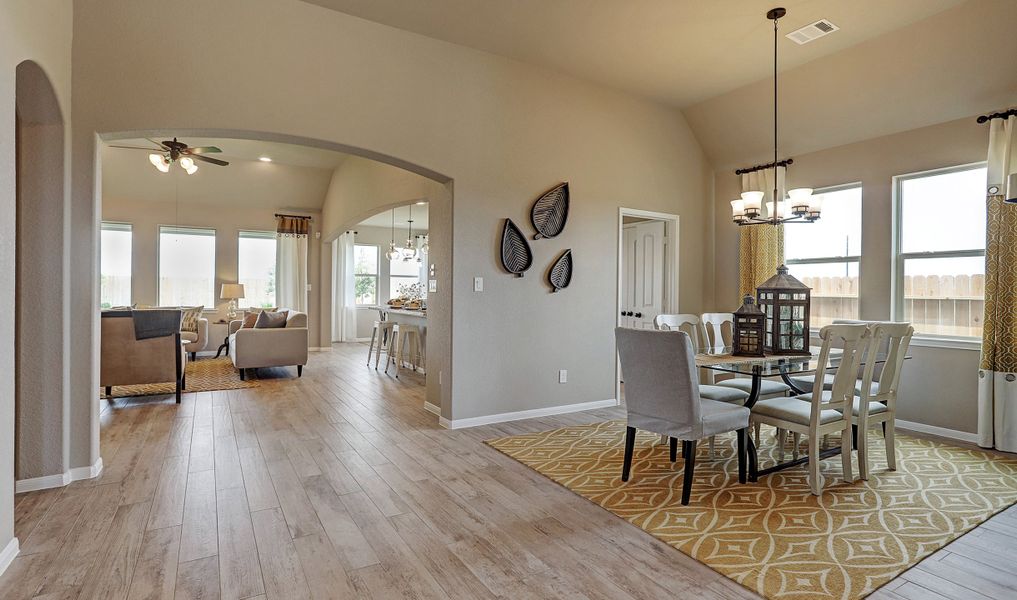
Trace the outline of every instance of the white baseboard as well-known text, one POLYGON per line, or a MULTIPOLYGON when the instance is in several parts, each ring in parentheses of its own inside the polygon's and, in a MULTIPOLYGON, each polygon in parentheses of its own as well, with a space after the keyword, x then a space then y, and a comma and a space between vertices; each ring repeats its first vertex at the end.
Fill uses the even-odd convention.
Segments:
POLYGON ((51 475, 15 481, 15 493, 21 493, 65 486, 74 481, 96 478, 103 471, 103 464, 101 456, 93 465, 73 468, 61 474, 51 475))
POLYGON ((909 430, 970 443, 977 444, 979 438, 977 434, 914 422, 897 419, 895 421, 897 429, 909 430))
POLYGON ((497 423, 569 413, 590 410, 613 407, 618 405, 618 401, 614 399, 603 400, 527 410, 460 419, 450 419, 440 418, 439 423, 444 427, 451 429, 465 428, 497 423))
POLYGON ((424 404, 424 409, 431 413, 435 414, 440 416, 441 412, 440 407, 433 404, 429 402, 425 401, 424 404))
POLYGON ((20 549, 19 540, 17 537, 13 537, 0 553, 0 576, 4 573, 19 553, 20 549))

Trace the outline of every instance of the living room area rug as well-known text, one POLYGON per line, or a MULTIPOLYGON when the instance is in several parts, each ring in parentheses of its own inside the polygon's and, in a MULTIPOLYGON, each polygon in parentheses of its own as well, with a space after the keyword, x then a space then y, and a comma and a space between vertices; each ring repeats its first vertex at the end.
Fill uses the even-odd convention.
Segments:
MULTIPOLYGON (((680 505, 683 460, 671 464, 667 445, 658 444, 659 436, 639 431, 629 482, 621 482, 625 423, 619 420, 488 440, 487 444, 618 516, 727 577, 768 598, 862 598, 934 552, 1017 501, 1017 460, 928 440, 897 435, 897 471, 887 471, 883 441, 876 428, 870 432, 871 479, 847 484, 841 478, 841 458, 836 456, 821 462, 825 485, 822 497, 810 494, 804 466, 760 477, 758 483, 738 484, 734 434, 717 437, 715 458, 711 460, 705 440, 697 451, 695 478, 690 505, 680 505)), ((772 430, 763 431, 760 467, 775 463, 777 447, 772 430)))
MULTIPOLYGON (((229 357, 199 359, 188 362, 185 369, 186 379, 186 387, 184 392, 201 392, 240 389, 256 387, 260 384, 256 379, 240 380, 239 373, 232 363, 229 357)), ((112 397, 117 398, 154 395, 175 394, 175 383, 171 382, 166 383, 113 386, 112 391, 112 397)))

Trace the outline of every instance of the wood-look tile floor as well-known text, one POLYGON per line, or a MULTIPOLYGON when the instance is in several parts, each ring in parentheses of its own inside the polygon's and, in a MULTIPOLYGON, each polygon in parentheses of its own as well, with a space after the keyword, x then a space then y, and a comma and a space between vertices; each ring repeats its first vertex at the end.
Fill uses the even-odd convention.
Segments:
MULTIPOLYGON (((115 598, 375 598, 587 598, 604 599, 693 597, 707 599, 757 598, 755 594, 481 443, 488 438, 621 417, 621 409, 600 410, 456 431, 443 430, 424 409, 422 378, 405 371, 399 381, 365 366, 366 346, 348 343, 329 353, 315 353, 300 380, 289 370, 263 370, 260 388, 185 395, 181 406, 160 398, 122 399, 102 412, 101 450, 106 469, 98 479, 16 496, 16 533, 23 549, 0 581, 0 599, 115 598)), ((1017 510, 1009 509, 923 562, 872 596, 878 598, 1017 598, 1017 510)))

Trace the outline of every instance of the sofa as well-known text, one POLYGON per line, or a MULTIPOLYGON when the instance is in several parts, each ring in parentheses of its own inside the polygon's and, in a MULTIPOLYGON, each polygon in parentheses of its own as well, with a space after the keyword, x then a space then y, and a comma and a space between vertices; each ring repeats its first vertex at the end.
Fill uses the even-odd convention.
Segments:
POLYGON ((233 320, 229 326, 229 354, 233 364, 239 370, 241 381, 246 379, 246 370, 269 367, 296 366, 298 378, 302 375, 303 366, 307 364, 308 352, 308 330, 306 313, 290 310, 287 315, 284 327, 270 328, 243 327, 243 320, 233 320))
POLYGON ((179 329, 179 311, 157 311, 168 313, 177 312, 177 326, 159 335, 138 340, 139 334, 132 310, 102 311, 101 318, 100 365, 100 386, 104 388, 106 397, 111 400, 112 386, 174 382, 176 386, 176 402, 180 403, 182 390, 186 387, 185 372, 187 358, 179 329))

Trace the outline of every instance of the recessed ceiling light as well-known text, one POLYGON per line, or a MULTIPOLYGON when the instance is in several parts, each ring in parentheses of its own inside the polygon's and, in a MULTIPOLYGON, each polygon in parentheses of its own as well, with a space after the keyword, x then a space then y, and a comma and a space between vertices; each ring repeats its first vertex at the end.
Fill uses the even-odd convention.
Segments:
POLYGON ((260 159, 259 160, 263 162, 272 162, 272 158, 266 156, 262 156, 258 158, 260 159))

